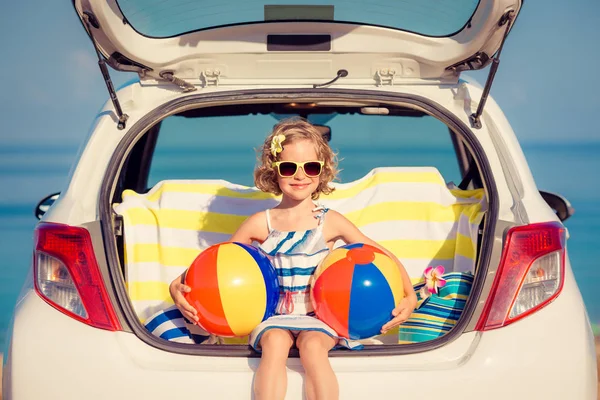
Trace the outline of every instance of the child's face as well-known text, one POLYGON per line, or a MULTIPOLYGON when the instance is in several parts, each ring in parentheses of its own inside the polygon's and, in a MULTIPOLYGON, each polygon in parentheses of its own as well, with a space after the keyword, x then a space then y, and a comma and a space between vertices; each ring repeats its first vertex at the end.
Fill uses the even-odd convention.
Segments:
MULTIPOLYGON (((294 176, 290 177, 281 177, 278 173, 277 177, 279 186, 284 196, 287 196, 295 200, 300 201, 310 197, 313 192, 317 189, 320 181, 320 177, 310 177, 306 175, 303 169, 298 167, 294 176)), ((280 154, 279 161, 292 161, 296 162, 315 161, 319 161, 314 144, 309 140, 299 140, 283 145, 283 150, 280 154)))

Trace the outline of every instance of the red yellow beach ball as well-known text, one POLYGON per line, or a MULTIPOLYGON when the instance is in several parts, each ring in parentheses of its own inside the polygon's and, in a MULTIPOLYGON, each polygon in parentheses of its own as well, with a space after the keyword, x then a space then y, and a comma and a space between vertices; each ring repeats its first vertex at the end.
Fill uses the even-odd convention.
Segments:
POLYGON ((274 314, 279 297, 278 282, 276 271, 267 257, 253 246, 234 242, 226 242, 209 247, 199 254, 188 269, 185 279, 185 284, 191 287, 191 292, 185 294, 186 300, 198 311, 199 325, 211 334, 224 337, 238 337, 247 335, 261 322, 274 314))

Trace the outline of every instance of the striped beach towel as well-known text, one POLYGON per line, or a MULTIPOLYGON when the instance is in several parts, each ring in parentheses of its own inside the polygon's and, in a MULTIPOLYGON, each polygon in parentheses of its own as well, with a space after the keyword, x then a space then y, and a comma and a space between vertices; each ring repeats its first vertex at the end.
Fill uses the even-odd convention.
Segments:
MULTIPOLYGON (((123 217, 126 285, 132 305, 142 323, 148 323, 173 305, 168 290, 168 284, 185 270, 200 252, 211 245, 225 241, 250 214, 276 206, 280 199, 257 189, 220 180, 168 180, 159 183, 147 193, 139 193, 129 190, 123 191, 122 202, 114 205, 115 212, 123 217)), ((435 167, 386 167, 375 169, 359 180, 335 185, 337 190, 319 200, 322 204, 343 214, 355 224, 368 236, 390 250, 402 261, 411 277, 416 283, 427 266, 443 265, 447 272, 474 272, 478 226, 487 207, 483 190, 460 190, 447 185, 435 167)))
POLYGON ((456 325, 464 309, 466 301, 470 293, 473 281, 473 275, 469 272, 464 273, 456 272, 442 275, 446 282, 445 286, 440 288, 438 294, 432 294, 425 298, 421 297, 421 289, 426 282, 422 281, 413 286, 418 298, 417 307, 408 320, 400 326, 398 339, 398 343, 416 343, 435 339, 445 334, 456 325))

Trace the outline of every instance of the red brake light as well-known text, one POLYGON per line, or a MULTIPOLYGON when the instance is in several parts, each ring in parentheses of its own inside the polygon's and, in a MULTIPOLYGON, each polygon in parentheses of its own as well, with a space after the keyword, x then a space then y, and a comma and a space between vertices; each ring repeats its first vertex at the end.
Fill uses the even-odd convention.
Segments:
POLYGON ((526 316, 540 309, 557 297, 562 288, 564 280, 565 228, 557 222, 550 222, 514 227, 509 230, 500 263, 493 286, 476 329, 481 330, 488 330, 505 326, 526 316))
POLYGON ((88 231, 84 228, 52 223, 40 223, 35 231, 34 278, 35 290, 44 300, 57 309, 73 318, 92 326, 113 331, 120 330, 120 325, 110 301, 98 266, 93 251, 91 239, 88 231))

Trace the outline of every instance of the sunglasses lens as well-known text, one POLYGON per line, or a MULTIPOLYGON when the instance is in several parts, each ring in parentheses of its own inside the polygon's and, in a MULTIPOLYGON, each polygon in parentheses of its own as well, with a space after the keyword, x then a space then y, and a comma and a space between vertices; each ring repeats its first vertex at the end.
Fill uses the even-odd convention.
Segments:
POLYGON ((317 162, 307 162, 304 166, 305 175, 315 177, 321 174, 321 164, 317 162))
POLYGON ((279 165, 279 172, 281 176, 286 177, 290 177, 295 175, 297 168, 296 164, 291 162, 281 162, 279 165))

